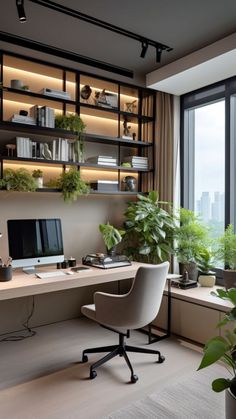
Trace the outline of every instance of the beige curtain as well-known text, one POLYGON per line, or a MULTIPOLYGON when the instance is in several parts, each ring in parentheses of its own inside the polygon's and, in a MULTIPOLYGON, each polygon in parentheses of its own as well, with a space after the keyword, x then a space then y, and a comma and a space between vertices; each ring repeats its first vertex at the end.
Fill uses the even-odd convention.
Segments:
POLYGON ((155 171, 154 184, 154 189, 158 191, 160 200, 173 202, 174 194, 174 152, 173 129, 174 122, 173 111, 173 95, 162 92, 157 92, 156 99, 156 128, 155 130, 156 134, 154 152, 155 171))

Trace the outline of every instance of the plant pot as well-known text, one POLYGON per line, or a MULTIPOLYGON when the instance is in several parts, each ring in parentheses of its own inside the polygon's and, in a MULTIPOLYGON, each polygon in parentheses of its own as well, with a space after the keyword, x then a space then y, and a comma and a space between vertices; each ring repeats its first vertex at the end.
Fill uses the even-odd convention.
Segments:
POLYGON ((223 273, 224 284, 226 289, 227 290, 231 288, 236 288, 236 270, 224 270, 223 273))
POLYGON ((113 246, 112 248, 108 250, 107 248, 107 255, 111 256, 115 256, 116 254, 116 246, 113 246))
POLYGON ((43 177, 37 177, 39 178, 35 178, 35 182, 37 186, 37 188, 43 188, 43 177))
POLYGON ((216 279, 215 275, 213 275, 201 274, 200 276, 199 274, 198 280, 199 284, 203 287, 213 287, 215 285, 216 279))
POLYGON ((12 267, 11 265, 9 266, 4 266, 0 267, 0 282, 4 282, 9 281, 12 279, 12 267))
POLYGON ((235 419, 236 405, 236 397, 229 388, 225 392, 225 419, 235 419))
POLYGON ((188 273, 189 280, 197 281, 198 275, 198 271, 197 266, 194 262, 191 262, 187 263, 179 263, 179 269, 180 275, 184 275, 185 271, 189 272, 188 273))

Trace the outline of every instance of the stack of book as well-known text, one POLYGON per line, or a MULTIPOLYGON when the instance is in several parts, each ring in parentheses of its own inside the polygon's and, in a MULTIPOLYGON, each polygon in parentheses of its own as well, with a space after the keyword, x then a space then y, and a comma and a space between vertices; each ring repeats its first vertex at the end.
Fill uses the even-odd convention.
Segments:
POLYGON ((40 106, 36 105, 31 108, 30 109, 30 117, 32 117, 36 122, 38 126, 53 128, 55 127, 55 114, 54 109, 50 108, 46 106, 38 107, 40 106))
POLYGON ((13 115, 10 120, 11 120, 11 122, 21 123, 23 124, 36 125, 36 119, 34 117, 30 116, 26 116, 17 114, 13 114, 13 115))
POLYGON ((148 159, 147 157, 137 156, 128 156, 123 159, 123 162, 127 162, 131 163, 131 164, 133 168, 142 169, 148 169, 148 159))
POLYGON ((97 165, 110 166, 117 166, 117 159, 111 156, 107 156, 100 155, 93 157, 90 157, 86 159, 86 163, 97 164, 97 165))
POLYGON ((75 161, 74 144, 69 140, 62 138, 56 139, 48 143, 39 142, 34 141, 29 138, 21 137, 16 137, 16 153, 17 157, 28 158, 40 158, 49 160, 70 161, 75 161))
POLYGON ((90 184, 91 189, 104 192, 113 192, 118 191, 119 182, 118 181, 104 180, 94 180, 96 181, 91 181, 90 184))
POLYGON ((57 90, 48 88, 43 88, 40 92, 40 93, 45 95, 59 98, 67 100, 70 100, 71 98, 70 94, 67 92, 61 90, 57 90))

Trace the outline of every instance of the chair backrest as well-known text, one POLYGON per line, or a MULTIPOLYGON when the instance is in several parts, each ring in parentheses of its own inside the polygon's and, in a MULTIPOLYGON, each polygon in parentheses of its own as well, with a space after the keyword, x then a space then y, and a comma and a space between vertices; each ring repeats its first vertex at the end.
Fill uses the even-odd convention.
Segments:
POLYGON ((147 264, 139 268, 134 279, 131 289, 127 294, 123 295, 112 296, 111 300, 109 302, 109 295, 104 303, 98 306, 97 321, 115 328, 116 327, 128 329, 135 329, 140 328, 152 322, 158 313, 160 307, 169 267, 169 262, 165 262, 158 265, 153 265, 147 264))

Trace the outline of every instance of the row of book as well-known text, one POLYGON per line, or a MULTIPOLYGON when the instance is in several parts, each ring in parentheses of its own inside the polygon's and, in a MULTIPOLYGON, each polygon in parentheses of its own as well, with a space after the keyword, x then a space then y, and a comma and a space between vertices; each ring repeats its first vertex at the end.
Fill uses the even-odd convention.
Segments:
POLYGON ((49 143, 34 141, 29 138, 21 137, 16 137, 16 153, 17 157, 28 158, 40 158, 48 160, 67 161, 73 162, 78 161, 78 157, 76 154, 75 145, 69 140, 63 138, 59 138, 54 140, 49 143))
POLYGON ((148 157, 136 156, 127 156, 123 158, 123 162, 127 162, 130 163, 133 168, 137 168, 148 169, 148 157))
POLYGON ((37 125, 39 126, 53 128, 55 127, 55 113, 54 109, 51 108, 46 106, 39 107, 38 105, 34 105, 34 106, 30 108, 30 117, 31 117, 35 120, 37 125))
POLYGON ((86 159, 86 163, 97 164, 97 165, 112 166, 117 166, 117 159, 111 156, 101 155, 97 155, 99 156, 90 157, 86 159))

